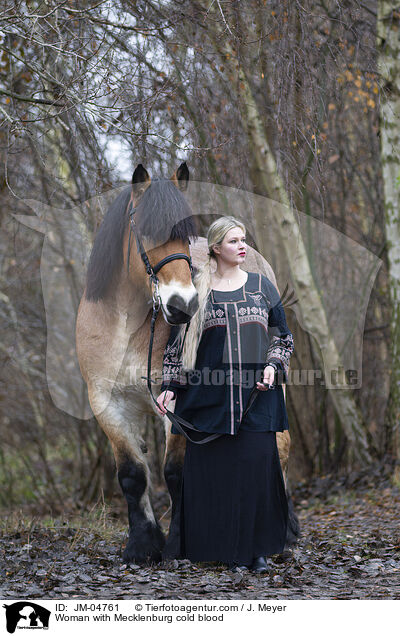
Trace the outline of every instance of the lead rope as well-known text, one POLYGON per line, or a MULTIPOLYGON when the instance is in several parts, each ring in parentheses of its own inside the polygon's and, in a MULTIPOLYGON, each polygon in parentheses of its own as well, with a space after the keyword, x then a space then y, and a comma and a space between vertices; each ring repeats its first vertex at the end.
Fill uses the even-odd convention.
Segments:
MULTIPOLYGON (((174 424, 178 431, 186 437, 190 441, 195 444, 204 444, 213 440, 221 436, 223 434, 215 433, 210 435, 201 440, 197 441, 193 440, 185 431, 182 427, 183 426, 195 431, 200 432, 193 425, 174 413, 166 409, 166 415, 170 421, 174 424)), ((151 386, 151 361, 156 319, 160 308, 160 302, 153 298, 153 307, 150 330, 150 338, 148 355, 147 374, 147 386, 154 404, 158 406, 157 402, 153 394, 151 386)), ((190 323, 190 322, 186 324, 185 332, 179 355, 181 354, 190 323)))
MULTIPOLYGON (((152 353, 155 329, 155 324, 161 304, 158 296, 153 295, 153 307, 150 330, 150 337, 148 354, 147 375, 147 386, 152 399, 155 405, 158 406, 157 401, 153 394, 151 386, 151 371, 152 353)), ((211 434, 201 440, 195 441, 189 436, 183 428, 183 426, 197 432, 201 432, 190 423, 173 412, 166 409, 166 415, 171 422, 178 430, 182 434, 191 442, 195 444, 204 444, 224 435, 220 433, 211 434)), ((253 403, 259 393, 258 389, 255 385, 249 397, 246 407, 243 413, 242 418, 246 415, 253 403)), ((184 335, 178 355, 178 360, 182 354, 187 333, 190 325, 190 320, 186 325, 184 335)))

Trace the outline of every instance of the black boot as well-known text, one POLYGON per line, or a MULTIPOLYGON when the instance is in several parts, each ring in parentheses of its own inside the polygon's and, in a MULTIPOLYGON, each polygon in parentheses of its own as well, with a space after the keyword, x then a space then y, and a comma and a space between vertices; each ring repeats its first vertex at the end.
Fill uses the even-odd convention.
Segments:
POLYGON ((255 558, 252 563, 250 569, 254 572, 261 573, 268 572, 269 570, 266 560, 266 558, 262 556, 255 558))

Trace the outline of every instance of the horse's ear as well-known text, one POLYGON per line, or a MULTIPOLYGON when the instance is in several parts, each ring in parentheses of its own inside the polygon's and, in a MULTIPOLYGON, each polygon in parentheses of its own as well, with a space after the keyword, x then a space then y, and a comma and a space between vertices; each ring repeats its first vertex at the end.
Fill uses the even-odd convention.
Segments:
POLYGON ((151 179, 147 171, 142 164, 138 164, 132 176, 132 182, 133 190, 135 197, 140 197, 151 183, 151 179))
POLYGON ((175 184, 182 192, 186 190, 188 186, 189 176, 189 170, 187 166, 186 162, 183 162, 176 171, 172 175, 171 179, 175 184))
POLYGON ((150 177, 147 171, 143 166, 142 164, 138 164, 132 176, 132 184, 135 185, 139 183, 151 181, 150 177))

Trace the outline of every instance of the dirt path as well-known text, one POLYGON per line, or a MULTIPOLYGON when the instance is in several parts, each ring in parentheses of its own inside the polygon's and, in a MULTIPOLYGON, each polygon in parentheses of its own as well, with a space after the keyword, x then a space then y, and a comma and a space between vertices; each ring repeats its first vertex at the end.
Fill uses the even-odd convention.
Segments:
POLYGON ((289 562, 282 562, 279 556, 270 559, 271 569, 270 574, 232 573, 224 566, 204 564, 193 564, 186 560, 169 562, 150 567, 132 565, 127 567, 121 563, 121 544, 126 538, 126 533, 119 531, 106 540, 101 533, 56 524, 51 529, 39 524, 30 531, 4 532, 0 538, 0 599, 28 598, 33 599, 77 598, 119 599, 400 599, 400 495, 397 489, 384 487, 376 490, 351 490, 324 500, 315 496, 307 496, 299 490, 294 497, 295 506, 301 523, 302 535, 289 562))

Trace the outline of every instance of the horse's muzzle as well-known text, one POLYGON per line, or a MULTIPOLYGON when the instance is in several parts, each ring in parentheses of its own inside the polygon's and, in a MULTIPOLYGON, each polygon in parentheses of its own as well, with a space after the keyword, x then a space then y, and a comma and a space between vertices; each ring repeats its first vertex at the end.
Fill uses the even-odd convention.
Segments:
POLYGON ((199 306, 197 294, 192 298, 188 304, 187 304, 183 298, 176 294, 175 294, 170 297, 166 306, 166 316, 169 323, 174 324, 183 324, 189 322, 199 306))

